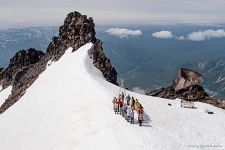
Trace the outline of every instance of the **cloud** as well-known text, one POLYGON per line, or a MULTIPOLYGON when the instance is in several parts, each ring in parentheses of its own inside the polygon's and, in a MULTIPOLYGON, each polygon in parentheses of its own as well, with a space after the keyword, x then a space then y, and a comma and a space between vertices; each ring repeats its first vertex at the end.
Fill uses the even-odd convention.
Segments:
POLYGON ((213 30, 212 30, 208 29, 210 30, 201 31, 193 32, 187 35, 186 37, 182 36, 176 38, 176 39, 181 40, 186 40, 197 41, 201 41, 208 40, 214 38, 224 38, 225 36, 225 32, 223 29, 213 30))
POLYGON ((185 40, 185 37, 184 36, 180 36, 175 38, 178 40, 185 40))
POLYGON ((110 35, 117 36, 121 38, 136 37, 140 36, 142 35, 142 31, 140 30, 132 30, 124 28, 111 28, 105 31, 105 32, 109 34, 110 35))
POLYGON ((156 38, 160 38, 169 39, 174 37, 172 33, 173 32, 167 31, 159 31, 161 32, 156 32, 151 35, 156 38))
POLYGON ((91 16, 94 18, 96 25, 101 24, 113 25, 122 24, 132 24, 138 25, 146 24, 144 25, 153 24, 165 24, 188 23, 201 23, 199 24, 224 23, 225 21, 225 10, 224 8, 225 4, 225 0, 170 0, 165 5, 165 0, 131 0, 108 0, 86 0, 40 0, 36 1, 26 0, 0 0, 0 28, 18 27, 31 26, 53 26, 57 25, 58 26, 62 24, 66 14, 72 11, 78 11, 85 15, 91 16))
POLYGON ((133 87, 132 90, 133 91, 137 93, 144 94, 145 94, 145 90, 139 87, 133 87))

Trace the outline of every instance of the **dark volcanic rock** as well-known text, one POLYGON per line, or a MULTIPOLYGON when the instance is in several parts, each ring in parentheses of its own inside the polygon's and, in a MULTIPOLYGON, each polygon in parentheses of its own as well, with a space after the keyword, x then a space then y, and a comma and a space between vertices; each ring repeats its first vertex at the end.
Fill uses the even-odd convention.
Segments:
POLYGON ((117 80, 117 73, 114 67, 112 67, 112 66, 109 59, 105 56, 104 51, 103 53, 102 42, 99 40, 97 40, 93 46, 91 50, 91 56, 96 67, 97 68, 101 71, 103 75, 106 79, 108 81, 116 85, 118 85, 117 80))
POLYGON ((87 18, 87 16, 75 11, 68 14, 64 21, 64 23, 59 29, 59 34, 57 37, 53 37, 52 41, 49 45, 45 54, 41 53, 36 54, 32 51, 26 53, 23 51, 19 52, 11 61, 10 65, 5 69, 1 72, 0 79, 0 84, 3 83, 5 89, 9 85, 13 85, 12 93, 6 101, 2 105, 0 108, 0 113, 2 113, 21 98, 26 91, 30 86, 38 77, 45 69, 49 61, 58 61, 61 57, 69 47, 73 47, 73 52, 85 44, 91 42, 94 44, 91 50, 93 62, 97 68, 101 70, 102 73, 106 80, 112 83, 117 85, 117 73, 111 64, 109 59, 105 55, 102 48, 102 42, 96 39, 95 34, 95 25, 92 18, 87 18))
POLYGON ((41 51, 36 50, 32 48, 31 48, 27 50, 22 50, 18 51, 15 55, 10 61, 10 63, 8 67, 0 73, 0 85, 1 83, 3 84, 3 88, 13 84, 14 82, 15 84, 15 78, 19 78, 18 75, 19 77, 21 73, 19 72, 24 72, 30 67, 34 64, 38 62, 44 55, 45 54, 41 51))
POLYGON ((96 40, 95 35, 95 28, 94 30, 95 25, 92 18, 88 18, 88 20, 86 15, 82 15, 78 12, 75 11, 68 14, 64 21, 64 23, 59 29, 59 33, 58 37, 53 37, 52 41, 49 45, 47 49, 47 53, 50 57, 51 60, 56 61, 62 56, 69 47, 73 47, 74 51, 76 50, 85 44, 89 42, 95 43, 96 40))
POLYGON ((189 101, 198 101, 211 104, 218 107, 223 108, 225 108, 225 107, 223 107, 224 102, 220 100, 212 98, 206 93, 204 89, 200 84, 203 80, 203 77, 198 73, 192 70, 191 70, 183 68, 179 71, 177 78, 173 83, 172 86, 170 86, 166 88, 161 88, 157 90, 152 91, 148 93, 147 94, 147 95, 164 98, 169 99, 174 99, 178 98, 183 99, 189 101))

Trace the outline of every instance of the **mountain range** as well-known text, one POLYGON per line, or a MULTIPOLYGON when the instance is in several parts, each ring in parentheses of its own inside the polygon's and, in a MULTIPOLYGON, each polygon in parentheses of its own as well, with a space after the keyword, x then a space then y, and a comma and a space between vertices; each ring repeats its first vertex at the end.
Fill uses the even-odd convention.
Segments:
MULTIPOLYGON (((172 39, 165 39, 155 38, 151 36, 151 33, 162 30, 168 30, 179 36, 181 36, 198 30, 215 29, 219 29, 224 27, 223 25, 217 26, 206 26, 188 25, 182 24, 184 25, 161 25, 155 26, 151 25, 147 26, 124 26, 127 28, 134 29, 140 29, 143 35, 136 37, 121 38, 115 36, 109 35, 105 31, 113 26, 96 26, 96 36, 102 39, 106 55, 111 58, 111 63, 117 68, 118 78, 123 80, 126 87, 134 91, 144 93, 164 86, 168 86, 176 77, 176 75, 180 68, 187 68, 195 70, 203 75, 204 79, 202 84, 210 95, 216 97, 223 99, 225 96, 223 81, 217 82, 218 79, 225 76, 223 67, 216 67, 216 65, 223 65, 219 63, 225 59, 220 57, 224 55, 224 51, 225 45, 222 39, 211 39, 200 42, 172 39), (207 64, 204 69, 199 68, 197 64, 207 64), (210 68, 217 68, 216 71, 209 72, 210 68), (139 43, 137 47, 136 43, 139 43)), ((31 27, 33 28, 17 29, 13 29, 2 31, 0 31, 0 49, 1 53, 0 58, 0 65, 5 68, 9 63, 9 59, 13 57, 18 50, 27 49, 31 47, 40 50, 45 51, 53 36, 57 36, 58 32, 57 27, 31 27)))
MULTIPOLYGON (((59 34, 53 37, 46 51, 42 52, 32 49, 18 51, 10 61, 10 64, 0 72, 0 83, 1 87, 0 96, 1 111, 0 118, 0 149, 9 150, 15 149, 22 150, 30 149, 37 150, 47 150, 51 149, 58 150, 66 150, 70 149, 83 150, 96 149, 141 150, 181 149, 186 150, 198 147, 211 147, 224 148, 225 132, 224 122, 225 113, 223 109, 201 102, 194 102, 194 108, 186 108, 180 107, 181 99, 170 100, 163 98, 154 97, 136 93, 125 89, 123 89, 125 96, 129 95, 135 98, 144 108, 144 119, 143 126, 138 127, 138 112, 135 111, 135 121, 132 125, 120 115, 115 113, 113 109, 112 99, 122 94, 117 82, 117 73, 110 60, 105 54, 103 49, 101 40, 96 38, 93 19, 81 14, 77 12, 71 12, 66 17, 63 25, 59 27, 59 34)), ((194 85, 202 80, 201 75, 190 70, 183 69, 178 77, 176 87, 182 90, 182 86, 189 87, 188 84, 194 85), (183 82, 187 77, 191 81, 183 82), (194 76, 195 80, 190 79, 194 76)))

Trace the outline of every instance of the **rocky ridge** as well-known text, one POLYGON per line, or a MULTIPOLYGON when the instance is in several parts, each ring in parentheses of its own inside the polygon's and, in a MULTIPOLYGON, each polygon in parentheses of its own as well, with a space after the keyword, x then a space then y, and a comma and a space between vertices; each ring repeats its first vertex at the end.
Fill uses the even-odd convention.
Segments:
POLYGON ((2 84, 4 89, 11 84, 13 87, 11 95, 5 101, 0 108, 0 113, 2 113, 19 100, 21 96, 23 96, 26 91, 30 86, 46 68, 48 61, 58 61, 61 57, 69 47, 72 47, 74 52, 75 51, 82 46, 87 43, 92 42, 93 46, 91 49, 91 53, 93 60, 94 65, 101 71, 106 80, 114 84, 118 85, 117 80, 117 74, 116 70, 112 66, 109 59, 106 56, 103 51, 102 42, 95 37, 95 25, 92 18, 87 18, 87 16, 75 11, 68 14, 64 21, 64 23, 59 29, 59 34, 57 37, 53 37, 52 41, 49 45, 45 54, 42 52, 32 49, 25 51, 24 50, 17 53, 11 60, 9 65, 6 69, 0 70, 0 85, 2 84))
POLYGON ((33 65, 40 61, 40 59, 44 56, 44 52, 36 50, 36 49, 31 48, 27 50, 22 50, 18 51, 12 59, 10 59, 10 63, 8 67, 6 69, 2 69, 2 71, 0 75, 0 84, 2 84, 3 88, 13 84, 16 80, 20 78, 21 75, 25 73, 28 69, 29 68, 33 65))
POLYGON ((1 71, 5 68, 0 68, 0 74, 1 72, 1 71))
POLYGON ((181 68, 180 71, 179 71, 176 79, 171 86, 165 88, 163 87, 159 89, 147 93, 147 95, 164 98, 169 99, 174 99, 178 98, 183 99, 189 101, 198 101, 206 103, 225 109, 225 101, 214 98, 209 96, 208 93, 206 93, 204 89, 200 84, 203 80, 203 79, 202 75, 195 71, 189 69, 183 68, 181 68))

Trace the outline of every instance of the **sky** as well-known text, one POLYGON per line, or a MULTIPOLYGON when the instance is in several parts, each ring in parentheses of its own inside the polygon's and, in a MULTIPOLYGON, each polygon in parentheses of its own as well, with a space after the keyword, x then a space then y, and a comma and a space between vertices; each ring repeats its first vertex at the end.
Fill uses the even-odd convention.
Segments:
POLYGON ((96 24, 109 24, 107 25, 116 24, 160 24, 167 23, 172 24, 181 23, 210 24, 214 24, 225 23, 225 0, 59 0, 0 0, 0 29, 4 28, 15 27, 40 26, 57 26, 62 24, 66 14, 72 11, 78 11, 83 14, 85 14, 94 18, 96 24))

